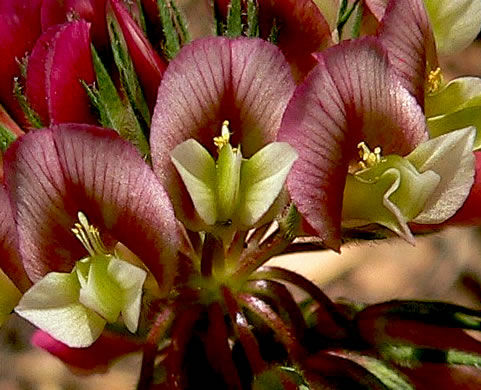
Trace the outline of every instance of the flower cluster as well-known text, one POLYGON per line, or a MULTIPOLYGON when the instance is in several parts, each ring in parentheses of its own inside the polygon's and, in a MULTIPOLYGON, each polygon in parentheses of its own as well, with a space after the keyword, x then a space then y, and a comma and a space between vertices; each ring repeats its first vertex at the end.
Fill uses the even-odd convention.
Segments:
POLYGON ((275 255, 303 250, 340 249, 341 244, 354 238, 379 239, 398 236, 414 244, 416 233, 436 230, 450 224, 480 224, 481 164, 480 79, 470 77, 444 82, 437 56, 467 46, 481 30, 481 11, 478 1, 382 0, 347 1, 279 0, 216 0, 212 5, 216 36, 192 40, 183 15, 173 0, 7 0, 0 3, 1 54, 0 73, 0 325, 13 311, 39 328, 31 341, 72 366, 91 371, 106 368, 115 357, 138 350, 144 352, 138 389, 191 389, 212 387, 222 389, 431 389, 476 388, 481 382, 481 344, 463 330, 481 330, 480 312, 446 303, 406 301, 387 302, 369 306, 332 302, 319 288, 299 274, 264 264, 275 255), (443 383, 428 381, 423 373, 436 369, 444 375, 443 383), (288 286, 302 290, 308 298, 299 303, 288 286))

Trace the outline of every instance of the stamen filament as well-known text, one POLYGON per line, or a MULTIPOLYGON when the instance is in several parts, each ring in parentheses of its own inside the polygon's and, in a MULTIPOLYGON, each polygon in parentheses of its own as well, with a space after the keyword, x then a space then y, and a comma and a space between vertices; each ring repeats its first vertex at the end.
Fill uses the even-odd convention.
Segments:
POLYGON ((105 255, 109 254, 108 250, 105 247, 101 239, 100 234, 97 228, 89 224, 88 220, 84 213, 78 211, 78 218, 79 222, 75 223, 73 228, 71 230, 83 245, 91 257, 92 256, 101 255, 105 255))
POLYGON ((436 93, 439 89, 442 83, 443 78, 442 77, 441 69, 442 68, 438 67, 434 70, 430 71, 427 81, 427 92, 430 94, 436 93))
POLYGON ((359 150, 359 155, 361 159, 358 164, 360 169, 364 169, 372 167, 376 165, 381 162, 381 149, 379 146, 374 148, 372 152, 369 148, 364 142, 360 142, 357 146, 359 150))

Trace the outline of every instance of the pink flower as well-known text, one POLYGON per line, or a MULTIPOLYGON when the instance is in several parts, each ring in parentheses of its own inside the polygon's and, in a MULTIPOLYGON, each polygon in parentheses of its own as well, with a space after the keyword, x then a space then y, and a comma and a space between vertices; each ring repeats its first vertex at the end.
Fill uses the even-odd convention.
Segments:
POLYGON ((279 140, 291 143, 300 155, 287 179, 289 192, 299 211, 327 246, 338 249, 341 237, 341 218, 343 206, 343 194, 349 167, 359 159, 357 146, 362 140, 372 147, 381 146, 383 155, 392 154, 406 155, 427 138, 424 116, 418 103, 401 84, 389 63, 386 52, 375 38, 369 37, 357 41, 345 42, 318 54, 319 63, 299 87, 290 102, 284 116, 279 134, 279 140))
POLYGON ((240 147, 244 157, 249 158, 264 146, 275 141, 284 111, 295 87, 288 64, 278 48, 260 39, 249 39, 243 38, 231 39, 218 37, 198 40, 184 47, 170 63, 159 89, 157 103, 152 121, 151 136, 150 141, 151 145, 153 166, 161 182, 168 191, 174 205, 178 217, 189 229, 198 230, 206 227, 197 214, 185 186, 170 159, 171 153, 176 146, 189 139, 195 139, 213 155, 217 156, 217 150, 213 141, 214 137, 220 136, 223 122, 227 119, 232 137, 232 145, 240 147))
POLYGON ((39 116, 43 125, 55 124, 67 122, 90 123, 96 123, 95 116, 91 113, 90 100, 80 80, 90 85, 95 80, 95 76, 90 49, 90 25, 84 21, 77 21, 54 26, 42 34, 35 45, 29 58, 26 82, 26 96, 30 104, 39 116))

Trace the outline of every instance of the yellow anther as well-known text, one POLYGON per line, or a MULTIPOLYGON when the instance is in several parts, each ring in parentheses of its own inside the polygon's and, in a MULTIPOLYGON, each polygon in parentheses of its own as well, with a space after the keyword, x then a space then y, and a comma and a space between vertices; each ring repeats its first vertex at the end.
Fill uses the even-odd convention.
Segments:
POLYGON ((88 220, 84 213, 78 211, 78 218, 79 222, 75 223, 73 228, 71 230, 83 245, 90 255, 91 256, 101 255, 105 255, 109 254, 108 250, 105 247, 101 239, 100 234, 97 228, 89 224, 88 220))
POLYGON ((430 94, 437 92, 441 85, 443 80, 441 69, 442 68, 438 67, 434 70, 430 71, 427 81, 427 92, 430 94))
POLYGON ((220 150, 226 145, 229 144, 230 136, 229 125, 229 121, 225 120, 222 125, 221 134, 221 136, 216 137, 215 136, 213 140, 216 147, 220 150))
POLYGON ((374 148, 372 152, 369 148, 364 142, 360 142, 357 146, 359 150, 359 155, 361 159, 358 164, 361 169, 369 168, 374 166, 381 162, 381 149, 379 146, 374 148))

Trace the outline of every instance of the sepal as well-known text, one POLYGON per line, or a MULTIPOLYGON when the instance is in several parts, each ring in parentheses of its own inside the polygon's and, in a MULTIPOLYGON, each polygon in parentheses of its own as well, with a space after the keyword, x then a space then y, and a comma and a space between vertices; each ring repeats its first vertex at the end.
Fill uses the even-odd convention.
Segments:
POLYGON ((141 308, 142 288, 146 279, 147 275, 146 271, 125 261, 113 257, 108 266, 107 271, 110 277, 115 280, 122 290, 122 298, 121 313, 123 321, 128 330, 133 333, 137 332, 141 308))
POLYGON ((438 174, 441 179, 433 194, 429 198, 421 213, 414 218, 414 222, 426 224, 443 222, 455 214, 457 210, 461 208, 469 194, 474 181, 475 167, 475 157, 472 151, 476 131, 472 126, 432 139, 420 144, 417 148, 406 157, 416 168, 420 172, 432 171, 438 174))
POLYGON ((267 145, 259 151, 252 157, 243 163, 241 173, 241 197, 238 214, 240 223, 245 226, 253 226, 269 209, 279 195, 283 187, 288 174, 298 156, 293 147, 284 142, 276 142, 267 145))
POLYGON ((105 325, 106 321, 99 315, 79 302, 80 284, 75 274, 59 273, 53 272, 48 274, 26 292, 15 309, 16 313, 49 334, 56 339, 71 347, 86 347, 91 345, 100 335, 105 325))
POLYGON ((243 159, 240 149, 233 149, 230 144, 224 145, 219 152, 217 163, 205 148, 194 139, 190 139, 177 146, 171 154, 171 159, 186 187, 198 214, 207 225, 227 222, 243 229, 248 229, 255 225, 267 212, 281 192, 288 174, 298 155, 288 143, 275 142, 267 145, 247 160, 243 159))
POLYGON ((133 333, 137 330, 140 314, 142 289, 147 273, 143 270, 129 263, 110 256, 97 255, 78 261, 72 273, 49 273, 26 292, 15 310, 18 314, 55 338, 70 347, 88 347, 100 336, 107 322, 111 323, 116 322, 120 313, 128 330, 133 333))
POLYGON ((189 139, 175 147, 171 154, 171 159, 183 181, 192 200, 195 208, 201 219, 208 225, 214 225, 217 219, 217 214, 215 204, 216 188, 215 190, 216 176, 216 170, 215 161, 209 153, 203 146, 193 139, 189 139))
POLYGON ((476 37, 481 29, 481 2, 474 0, 424 0, 433 29, 437 48, 440 54, 446 55, 457 52, 467 47, 476 37))

